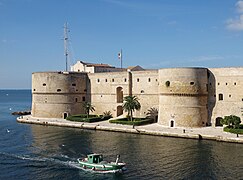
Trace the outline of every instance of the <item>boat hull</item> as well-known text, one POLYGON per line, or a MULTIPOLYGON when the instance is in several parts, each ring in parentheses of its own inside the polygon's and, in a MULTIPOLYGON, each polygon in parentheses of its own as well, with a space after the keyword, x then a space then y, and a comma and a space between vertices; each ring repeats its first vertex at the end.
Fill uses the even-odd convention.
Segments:
POLYGON ((122 171, 124 169, 125 163, 109 163, 105 164, 101 163, 94 164, 96 163, 89 163, 85 161, 83 161, 79 159, 78 160, 78 161, 81 167, 83 167, 85 169, 90 169, 96 171, 117 171, 121 170, 122 171))

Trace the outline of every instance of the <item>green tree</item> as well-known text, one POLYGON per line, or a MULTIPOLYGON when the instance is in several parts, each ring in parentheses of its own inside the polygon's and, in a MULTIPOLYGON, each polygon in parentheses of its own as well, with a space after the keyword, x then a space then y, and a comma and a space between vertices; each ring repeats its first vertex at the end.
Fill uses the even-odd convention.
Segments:
POLYGON ((241 121, 240 117, 233 115, 229 115, 231 116, 226 116, 222 119, 221 123, 230 126, 228 127, 239 128, 239 126, 241 122, 241 121))
POLYGON ((157 123, 158 115, 158 109, 154 107, 152 107, 149 109, 148 110, 147 114, 146 112, 147 118, 153 119, 155 123, 156 121, 157 123))
POLYGON ((133 112, 136 110, 140 110, 141 107, 140 102, 139 102, 137 97, 135 96, 128 96, 124 97, 124 102, 122 107, 127 113, 128 111, 128 119, 129 117, 132 122, 133 119, 133 112))
POLYGON ((89 102, 85 102, 83 105, 83 107, 87 116, 88 119, 90 111, 92 112, 96 110, 95 109, 93 105, 89 102))

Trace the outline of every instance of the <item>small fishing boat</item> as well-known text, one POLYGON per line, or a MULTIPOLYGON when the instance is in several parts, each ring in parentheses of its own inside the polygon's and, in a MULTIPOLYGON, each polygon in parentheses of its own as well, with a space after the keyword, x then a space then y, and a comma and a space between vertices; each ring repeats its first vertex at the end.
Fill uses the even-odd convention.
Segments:
POLYGON ((103 155, 99 154, 88 154, 86 158, 82 159, 81 158, 77 159, 80 165, 85 169, 90 169, 96 171, 100 171, 105 172, 112 171, 116 172, 118 171, 120 172, 126 169, 123 167, 127 164, 120 162, 118 162, 121 155, 117 155, 117 158, 115 162, 109 162, 103 161, 103 155))

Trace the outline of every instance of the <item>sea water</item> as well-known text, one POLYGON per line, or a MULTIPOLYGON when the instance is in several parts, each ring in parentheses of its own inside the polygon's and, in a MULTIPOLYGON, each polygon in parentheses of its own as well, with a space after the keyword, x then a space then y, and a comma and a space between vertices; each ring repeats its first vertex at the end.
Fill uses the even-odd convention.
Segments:
POLYGON ((31 90, 0 90, 0 179, 83 179, 186 179, 243 179, 243 144, 239 144, 219 142, 203 140, 202 141, 196 140, 131 134, 89 130, 28 124, 23 124, 16 122, 16 116, 11 115, 11 112, 27 110, 31 109, 31 90), (90 171, 83 170, 77 162, 77 158, 81 158, 90 153, 102 153, 106 161, 115 161, 117 153, 121 155, 121 160, 127 164, 125 172, 121 174, 107 173, 97 173, 90 171))

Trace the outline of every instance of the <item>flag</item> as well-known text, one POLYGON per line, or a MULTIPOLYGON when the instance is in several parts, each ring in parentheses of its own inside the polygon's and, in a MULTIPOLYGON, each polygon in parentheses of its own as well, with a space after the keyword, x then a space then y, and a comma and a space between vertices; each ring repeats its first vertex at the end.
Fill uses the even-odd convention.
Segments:
POLYGON ((118 54, 118 59, 121 60, 122 58, 122 52, 121 50, 118 54))

